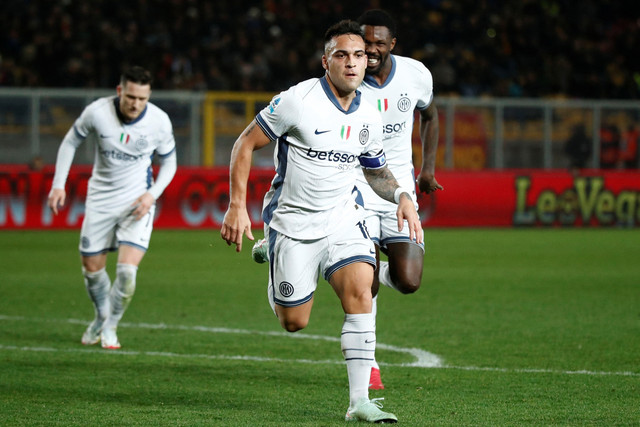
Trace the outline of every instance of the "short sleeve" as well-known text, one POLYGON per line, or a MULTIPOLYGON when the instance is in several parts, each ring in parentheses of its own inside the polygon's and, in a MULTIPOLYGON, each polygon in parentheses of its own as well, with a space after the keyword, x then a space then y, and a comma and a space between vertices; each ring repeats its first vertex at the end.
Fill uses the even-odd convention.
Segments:
POLYGON ((416 80, 420 86, 417 90, 416 93, 420 94, 417 101, 416 106, 417 109, 422 110, 427 109, 433 100, 433 80, 432 76, 430 72, 423 64, 419 63, 418 71, 420 78, 416 80))
POLYGON ((295 92, 292 88, 275 96, 271 101, 268 106, 258 113, 255 120, 265 133, 272 141, 287 133, 291 129, 297 126, 304 111, 303 103, 301 98, 295 94, 295 92))

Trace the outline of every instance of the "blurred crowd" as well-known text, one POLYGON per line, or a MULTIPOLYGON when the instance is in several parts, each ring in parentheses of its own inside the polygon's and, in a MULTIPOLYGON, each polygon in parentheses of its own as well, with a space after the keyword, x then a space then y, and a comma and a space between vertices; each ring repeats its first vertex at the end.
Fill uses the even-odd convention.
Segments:
POLYGON ((491 0, 397 0, 393 1, 271 0, 256 1, 162 0, 109 1, 103 0, 4 0, 0 6, 0 87, 43 87, 114 88, 122 68, 135 63, 153 70, 156 88, 194 90, 280 91, 304 79, 321 75, 322 36, 329 25, 343 18, 356 19, 365 9, 385 8, 398 22, 398 42, 395 53, 411 56, 423 62, 433 72, 436 95, 516 97, 561 97, 599 99, 640 99, 640 2, 635 1, 569 0, 525 0, 514 2, 491 0))

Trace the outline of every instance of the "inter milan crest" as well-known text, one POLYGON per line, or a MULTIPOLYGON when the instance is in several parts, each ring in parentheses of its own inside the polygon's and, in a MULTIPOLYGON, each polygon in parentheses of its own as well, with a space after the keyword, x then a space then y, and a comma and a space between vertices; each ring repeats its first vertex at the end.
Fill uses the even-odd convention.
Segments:
POLYGON ((141 135, 140 138, 135 141, 135 148, 140 151, 142 151, 147 148, 148 144, 148 142, 146 139, 146 135, 141 135))
POLYGON ((288 282, 284 281, 280 283, 279 288, 280 293, 285 297, 290 297, 294 292, 294 287, 288 282))
POLYGON ((368 125, 363 125, 363 130, 362 128, 359 134, 359 142, 363 145, 364 145, 368 142, 369 138, 369 136, 368 125))
POLYGON ((407 96, 407 94, 400 94, 401 98, 399 100, 397 104, 399 110, 403 112, 407 112, 411 107, 411 101, 407 96))

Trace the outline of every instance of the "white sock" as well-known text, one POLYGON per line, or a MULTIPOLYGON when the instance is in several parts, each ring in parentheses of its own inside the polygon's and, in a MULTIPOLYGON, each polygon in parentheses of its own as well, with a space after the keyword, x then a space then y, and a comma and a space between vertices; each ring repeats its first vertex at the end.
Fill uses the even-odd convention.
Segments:
POLYGON ((111 307, 109 316, 104 325, 105 328, 116 328, 128 306, 135 292, 136 282, 137 266, 118 263, 116 269, 116 278, 109 294, 111 307))
MULTIPOLYGON (((374 320, 374 331, 376 327, 377 309, 377 294, 376 296, 372 298, 372 313, 374 320)), ((372 368, 379 369, 379 366, 375 358, 375 354, 374 352, 373 359, 371 366, 372 368)))
POLYGON ((94 306, 96 321, 100 324, 102 324, 109 314, 110 309, 109 292, 111 286, 111 282, 105 268, 103 268, 95 272, 89 272, 83 267, 82 269, 86 290, 94 306))
POLYGON ((347 366, 349 383, 350 407, 354 407, 356 403, 363 398, 368 399, 368 388, 370 376, 371 362, 374 356, 376 339, 375 334, 375 322, 373 314, 367 313, 365 314, 346 314, 341 336, 341 347, 347 366))
POLYGON ((390 274, 389 263, 386 261, 380 261, 378 274, 379 282, 384 285, 388 287, 393 289, 398 290, 391 278, 390 274))

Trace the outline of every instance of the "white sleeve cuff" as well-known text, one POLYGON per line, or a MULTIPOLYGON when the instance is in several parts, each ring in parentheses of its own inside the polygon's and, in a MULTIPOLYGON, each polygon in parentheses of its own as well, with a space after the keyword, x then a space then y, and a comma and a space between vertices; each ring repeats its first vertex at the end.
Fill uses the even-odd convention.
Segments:
POLYGON ((408 193, 406 194, 410 197, 408 198, 412 200, 414 199, 411 197, 411 192, 408 190, 402 187, 398 187, 395 191, 393 197, 396 204, 399 204, 400 197, 402 193, 408 193))

